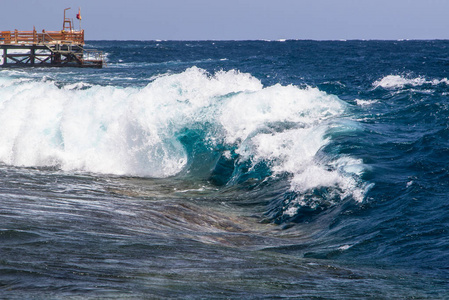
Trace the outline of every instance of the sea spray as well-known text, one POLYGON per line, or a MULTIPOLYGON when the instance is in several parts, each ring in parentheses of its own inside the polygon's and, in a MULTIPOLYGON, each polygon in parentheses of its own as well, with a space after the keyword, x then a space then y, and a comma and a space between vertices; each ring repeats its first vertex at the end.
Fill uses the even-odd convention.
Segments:
POLYGON ((125 88, 109 86, 64 85, 60 88, 51 80, 22 82, 18 80, 3 85, 0 106, 0 123, 3 129, 0 133, 0 161, 9 165, 33 167, 45 166, 57 167, 67 171, 78 171, 120 175, 164 178, 179 174, 183 171, 198 168, 195 164, 210 163, 209 170, 215 170, 217 161, 211 157, 222 157, 231 163, 231 172, 222 184, 234 184, 246 179, 245 173, 254 172, 256 166, 265 165, 267 170, 257 175, 262 180, 271 180, 288 174, 290 180, 290 197, 281 214, 294 217, 297 208, 304 206, 315 208, 324 202, 332 204, 350 196, 359 202, 364 198, 355 173, 346 171, 352 165, 363 165, 358 159, 333 156, 322 151, 332 140, 332 133, 338 128, 348 130, 338 124, 343 123, 346 104, 336 97, 311 87, 299 88, 293 85, 283 86, 279 84, 264 87, 260 81, 249 74, 236 71, 221 71, 211 74, 202 69, 192 67, 179 74, 169 74, 158 77, 144 87, 125 88), (195 160, 195 156, 204 151, 211 159, 195 160), (193 130, 199 139, 196 146, 190 146, 193 130), (315 190, 323 188, 329 190, 317 198, 315 190), (242 171, 242 165, 248 169, 242 171))

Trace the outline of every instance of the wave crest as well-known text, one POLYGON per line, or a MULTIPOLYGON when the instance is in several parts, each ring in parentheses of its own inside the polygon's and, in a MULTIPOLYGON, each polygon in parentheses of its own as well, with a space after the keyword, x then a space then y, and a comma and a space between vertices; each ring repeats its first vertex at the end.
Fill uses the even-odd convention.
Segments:
POLYGON ((183 170, 206 169, 220 172, 227 168, 223 185, 244 180, 249 172, 262 172, 256 168, 262 164, 267 168, 258 176, 263 180, 289 175, 290 191, 296 195, 285 207, 283 213, 290 214, 299 206, 308 205, 316 201, 316 197, 308 197, 314 189, 329 188, 340 198, 351 197, 358 201, 363 200, 363 192, 359 186, 356 172, 350 171, 363 164, 359 160, 326 154, 323 150, 332 140, 332 135, 347 130, 353 130, 344 118, 346 104, 335 96, 327 94, 315 88, 304 88, 277 85, 265 87, 253 76, 235 71, 221 71, 212 75, 201 69, 194 67, 181 73, 159 76, 143 88, 126 88, 80 84, 75 84, 59 87, 47 80, 42 82, 2 79, 0 107, 0 161, 9 165, 24 166, 56 166, 67 171, 81 170, 89 172, 136 176, 165 177, 181 174, 183 170), (228 167, 221 169, 217 166, 222 163, 228 167))

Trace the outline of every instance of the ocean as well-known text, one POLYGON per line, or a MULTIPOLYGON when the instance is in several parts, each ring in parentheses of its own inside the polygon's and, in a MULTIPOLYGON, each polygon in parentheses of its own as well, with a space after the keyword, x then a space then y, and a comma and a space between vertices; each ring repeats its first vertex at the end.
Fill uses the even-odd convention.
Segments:
POLYGON ((85 47, 104 51, 108 63, 104 69, 52 68, 0 69, 0 299, 165 299, 283 299, 448 299, 449 291, 449 41, 325 41, 283 40, 279 41, 89 41, 85 47))

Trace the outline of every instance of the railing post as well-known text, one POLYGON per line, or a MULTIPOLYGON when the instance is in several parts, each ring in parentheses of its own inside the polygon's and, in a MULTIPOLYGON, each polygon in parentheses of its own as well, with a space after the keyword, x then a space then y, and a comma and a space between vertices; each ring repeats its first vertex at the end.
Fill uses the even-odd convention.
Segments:
POLYGON ((15 29, 15 42, 17 45, 18 41, 18 31, 19 30, 15 29))
POLYGON ((11 44, 11 33, 12 32, 8 31, 6 36, 5 39, 5 43, 10 44, 11 44))

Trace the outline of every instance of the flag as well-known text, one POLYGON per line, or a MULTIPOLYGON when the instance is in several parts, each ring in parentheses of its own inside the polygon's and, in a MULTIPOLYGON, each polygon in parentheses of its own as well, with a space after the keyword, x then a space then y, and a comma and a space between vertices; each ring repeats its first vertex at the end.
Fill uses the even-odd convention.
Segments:
POLYGON ((77 19, 79 20, 83 19, 81 17, 80 9, 79 7, 79 11, 77 15, 76 16, 77 19))

